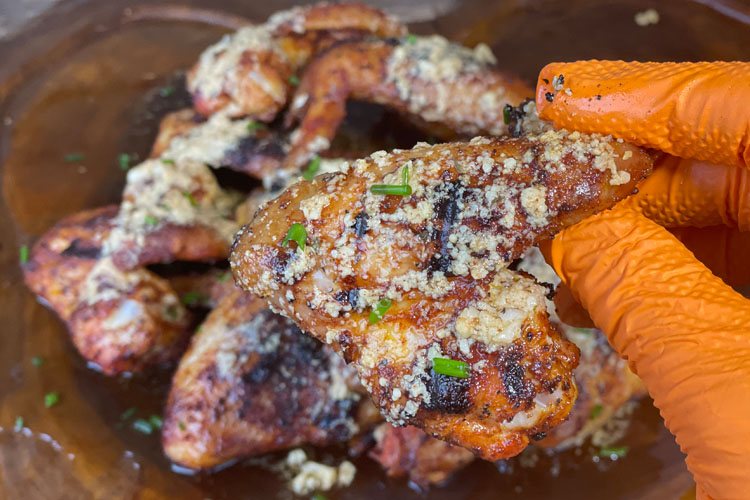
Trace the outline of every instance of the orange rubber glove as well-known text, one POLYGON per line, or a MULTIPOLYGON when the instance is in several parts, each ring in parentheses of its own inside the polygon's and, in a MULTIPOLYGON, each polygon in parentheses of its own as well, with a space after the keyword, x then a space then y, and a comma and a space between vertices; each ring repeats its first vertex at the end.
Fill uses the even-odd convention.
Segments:
MULTIPOLYGON (((649 64, 593 61, 546 66, 539 77, 537 104, 541 117, 569 129, 607 134, 673 154, 705 160, 719 161, 732 166, 719 166, 665 156, 653 175, 641 185, 639 194, 560 233, 543 248, 551 264, 620 353, 643 380, 669 428, 687 456, 687 464, 696 481, 698 498, 741 499, 750 498, 750 302, 716 277, 660 223, 669 226, 731 226, 731 230, 705 229, 723 238, 728 259, 737 259, 736 243, 746 239, 735 234, 750 227, 750 187, 745 169, 750 162, 750 63, 649 64)), ((696 229, 674 231, 710 256, 710 242, 695 243, 696 229)), ((747 262, 740 273, 747 275, 747 262)))

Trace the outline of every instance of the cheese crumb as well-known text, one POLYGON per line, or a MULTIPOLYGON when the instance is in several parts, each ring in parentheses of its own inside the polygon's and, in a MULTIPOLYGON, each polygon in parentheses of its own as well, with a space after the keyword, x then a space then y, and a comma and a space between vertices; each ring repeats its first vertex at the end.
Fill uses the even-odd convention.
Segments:
POLYGON ((636 13, 634 17, 635 23, 639 26, 643 27, 654 24, 659 24, 660 16, 657 10, 653 8, 646 9, 647 10, 636 13))

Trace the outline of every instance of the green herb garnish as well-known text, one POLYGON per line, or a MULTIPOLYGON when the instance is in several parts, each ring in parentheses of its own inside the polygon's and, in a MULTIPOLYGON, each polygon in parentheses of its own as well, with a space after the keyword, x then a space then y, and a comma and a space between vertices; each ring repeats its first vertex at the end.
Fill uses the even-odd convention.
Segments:
POLYGON ((134 421, 132 425, 133 429, 144 434, 150 435, 153 431, 152 425, 148 421, 139 418, 134 421))
POLYGON ((410 44, 414 44, 417 40, 417 36, 413 34, 409 34, 406 39, 406 43, 410 44))
POLYGON ((402 170, 402 185, 375 185, 371 186, 370 190, 372 194, 385 195, 393 195, 408 196, 412 194, 412 189, 409 183, 409 174, 408 167, 405 166, 402 170))
POLYGON ((592 409, 589 417, 590 421, 595 419, 601 414, 603 410, 603 406, 600 404, 596 404, 592 409))
POLYGON ((231 272, 224 272, 226 273, 219 274, 216 278, 218 282, 223 283, 227 282, 231 277, 231 272))
POLYGON ((47 394, 44 396, 44 404, 46 408, 50 408, 56 405, 59 401, 59 394, 56 392, 52 392, 47 394))
POLYGON ((311 161, 308 165, 303 173, 303 178, 306 180, 312 180, 318 172, 321 160, 321 158, 316 155, 311 161))
POLYGON ((457 360, 442 358, 433 358, 433 370, 437 373, 449 376, 461 378, 467 378, 470 374, 470 368, 467 362, 457 360))
POLYGON ((127 409, 120 415, 120 420, 123 421, 129 420, 136 412, 137 411, 136 407, 131 407, 127 409))
POLYGON ((130 167, 131 160, 131 156, 129 154, 125 153, 120 153, 122 154, 119 154, 117 159, 119 168, 124 171, 128 170, 130 167))
POLYGON ((163 158, 161 159, 162 163, 170 165, 175 165, 175 161, 171 159, 167 159, 163 158))
POLYGON ((14 431, 18 432, 19 431, 23 429, 24 425, 24 421, 23 417, 19 416, 17 416, 15 420, 14 427, 14 431))
POLYGON ((248 131, 253 131, 262 130, 266 128, 266 126, 264 123, 255 121, 250 121, 247 125, 246 127, 248 131))
POLYGON ((198 203, 191 192, 187 191, 182 191, 182 195, 186 198, 187 198, 190 203, 191 206, 196 207, 198 206, 198 203))
POLYGON ((160 96, 164 97, 168 97, 174 94, 176 90, 177 89, 173 86, 169 85, 170 86, 165 86, 161 88, 160 88, 159 92, 160 96))
POLYGON ((69 153, 64 156, 64 161, 69 163, 76 162, 80 162, 84 160, 85 159, 85 155, 81 153, 69 153))
POLYGON ((300 82, 299 78, 295 75, 293 75, 289 77, 289 81, 290 85, 294 86, 298 86, 300 82))
POLYGON ((179 421, 178 424, 178 426, 181 431, 185 431, 186 429, 186 428, 185 424, 181 421, 179 421))
POLYGON ((327 497, 322 494, 319 493, 312 496, 311 499, 312 500, 328 500, 327 497))
POLYGON ((24 264, 28 262, 30 253, 28 245, 22 245, 19 249, 19 259, 20 263, 24 264))
POLYGON ((282 247, 288 247, 289 241, 294 240, 298 245, 299 250, 300 249, 304 251, 307 237, 307 232, 303 224, 298 223, 294 223, 290 228, 286 236, 282 242, 282 247))
POLYGON ((193 306, 203 304, 207 301, 207 297, 206 297, 197 291, 192 291, 187 293, 182 297, 182 301, 184 305, 189 306, 193 306))
POLYGON ((33 366, 38 367, 39 367, 43 364, 44 360, 42 357, 36 356, 38 357, 35 357, 31 358, 31 362, 33 366))
POLYGON ((629 450, 629 446, 621 446, 619 447, 602 447, 599 451, 599 456, 604 457, 611 457, 615 456, 619 458, 626 456, 629 450))
POLYGON ((157 415, 151 415, 149 418, 149 422, 153 429, 161 429, 163 425, 163 421, 161 417, 157 415))
POLYGON ((151 216, 147 216, 145 217, 144 218, 144 223, 149 226, 155 226, 158 224, 158 220, 155 217, 151 216))
POLYGON ((374 324, 378 323, 384 316, 387 311, 391 306, 393 302, 389 299, 385 298, 380 300, 369 314, 369 323, 374 324))
POLYGON ((503 109, 503 115, 504 123, 508 126, 511 122, 511 114, 512 106, 508 105, 506 105, 503 109))

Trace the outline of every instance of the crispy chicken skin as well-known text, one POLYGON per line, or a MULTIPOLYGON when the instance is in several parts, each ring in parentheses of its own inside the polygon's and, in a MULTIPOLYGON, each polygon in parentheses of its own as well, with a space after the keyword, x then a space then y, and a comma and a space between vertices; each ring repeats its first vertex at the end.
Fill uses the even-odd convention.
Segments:
POLYGON ((519 453, 535 437, 564 421, 577 394, 572 375, 579 352, 548 323, 543 288, 526 275, 509 271, 506 266, 529 246, 632 193, 636 183, 651 170, 651 158, 636 147, 604 137, 550 130, 540 134, 511 138, 476 138, 470 142, 430 146, 423 143, 408 151, 380 152, 352 163, 348 169, 294 185, 264 207, 236 240, 230 261, 239 286, 268 299, 271 306, 294 319, 299 327, 331 345, 359 370, 361 381, 388 420, 397 425, 414 425, 441 439, 466 447, 490 461, 519 453), (468 379, 436 374, 431 366, 435 357, 465 361, 472 370, 468 379), (376 184, 399 185, 410 176, 411 196, 374 195, 369 189, 376 184), (284 240, 292 223, 302 224, 306 230, 304 245, 284 240), (367 319, 382 298, 393 301, 382 319, 371 325, 367 319))
POLYGON ((435 35, 427 37, 413 37, 385 40, 365 40, 338 44, 312 61, 306 70, 293 99, 287 119, 289 125, 297 120, 301 121, 285 164, 290 168, 302 165, 313 155, 327 148, 345 115, 347 99, 364 100, 386 105, 429 124, 438 124, 458 134, 471 136, 481 134, 501 135, 507 131, 503 115, 505 104, 516 106, 525 98, 533 94, 533 90, 517 78, 500 71, 489 48, 482 44, 472 50, 435 35))
MULTIPOLYGON (((286 137, 281 132, 258 123, 247 122, 247 131, 245 135, 238 137, 232 142, 228 142, 223 157, 219 159, 219 164, 213 167, 226 167, 261 180, 270 176, 282 165, 285 152, 288 147, 286 137)), ((157 158, 167 154, 171 141, 177 137, 185 137, 206 121, 201 115, 191 109, 185 109, 168 114, 162 119, 156 139, 151 152, 151 158, 157 158)))
POLYGON ((263 300, 237 289, 225 298, 209 315, 192 341, 175 374, 165 413, 162 441, 165 452, 170 459, 183 466, 196 469, 210 468, 235 459, 288 448, 304 444, 323 445, 346 441, 358 431, 359 386, 355 372, 326 346, 302 333, 293 322, 268 310, 263 300))
POLYGON ((290 78, 316 54, 338 40, 357 38, 372 35, 385 37, 405 35, 407 29, 394 19, 375 9, 358 3, 322 4, 294 8, 276 13, 264 24, 242 28, 204 51, 200 59, 187 74, 187 87, 193 96, 195 109, 201 114, 209 115, 226 108, 234 116, 248 116, 269 122, 286 104, 292 85, 290 78))
POLYGON ((24 265, 25 279, 29 288, 47 302, 68 325, 73 342, 83 357, 107 374, 141 371, 153 365, 172 360, 183 351, 189 332, 190 317, 166 281, 152 273, 142 269, 126 272, 119 271, 107 258, 101 257, 101 247, 112 227, 112 222, 117 212, 116 205, 79 213, 64 219, 40 238, 32 248, 29 261, 24 265))

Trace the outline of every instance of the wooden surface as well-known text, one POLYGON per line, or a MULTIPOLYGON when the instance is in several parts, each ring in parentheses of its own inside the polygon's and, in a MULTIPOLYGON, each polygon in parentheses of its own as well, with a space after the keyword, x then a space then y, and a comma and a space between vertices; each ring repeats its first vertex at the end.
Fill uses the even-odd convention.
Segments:
MULTIPOLYGON (((117 200, 125 178, 116 164, 120 152, 146 154, 159 114, 175 103, 159 101, 157 90, 190 64, 205 46, 218 38, 226 29, 201 22, 203 15, 186 16, 192 20, 159 20, 170 9, 154 9, 155 2, 139 2, 70 0, 61 2, 0 47, 0 160, 2 164, 2 198, 0 202, 0 317, 4 321, 0 343, 0 498, 16 499, 101 498, 123 499, 290 498, 281 483, 264 468, 244 463, 212 476, 190 477, 173 473, 161 453, 156 436, 143 436, 120 424, 119 415, 133 405, 142 416, 161 412, 169 372, 140 379, 109 379, 90 371, 71 347, 64 326, 24 288, 18 262, 18 247, 32 240, 65 214, 117 200), (50 410, 43 407, 44 393, 58 390, 62 401, 50 410), (82 163, 65 163, 66 153, 85 153, 82 163), (19 433, 12 429, 17 416, 23 416, 26 428, 19 433), (41 368, 31 365, 34 355, 45 359, 41 368), (134 21, 133 12, 147 13, 134 21)), ((503 67, 532 82, 545 61, 598 57, 647 60, 750 59, 750 28, 741 22, 744 3, 734 3, 734 18, 708 6, 682 0, 650 1, 482 1, 410 3, 415 32, 439 32, 470 45, 483 41, 491 45, 503 67), (658 4, 660 23, 646 28, 635 25, 633 14, 658 4)), ((477 461, 445 487, 420 496, 401 480, 389 480, 367 458, 358 460, 359 472, 352 488, 328 494, 332 499, 393 498, 478 499, 501 498, 567 498, 656 499, 681 497, 691 484, 680 453, 649 401, 642 403, 628 438, 632 453, 615 463, 597 463, 569 454, 542 459, 539 467, 500 473, 495 465, 477 461)), ((259 20, 292 2, 193 1, 182 4, 223 9, 228 14, 259 20)), ((404 2, 389 2, 404 12, 404 2)))

